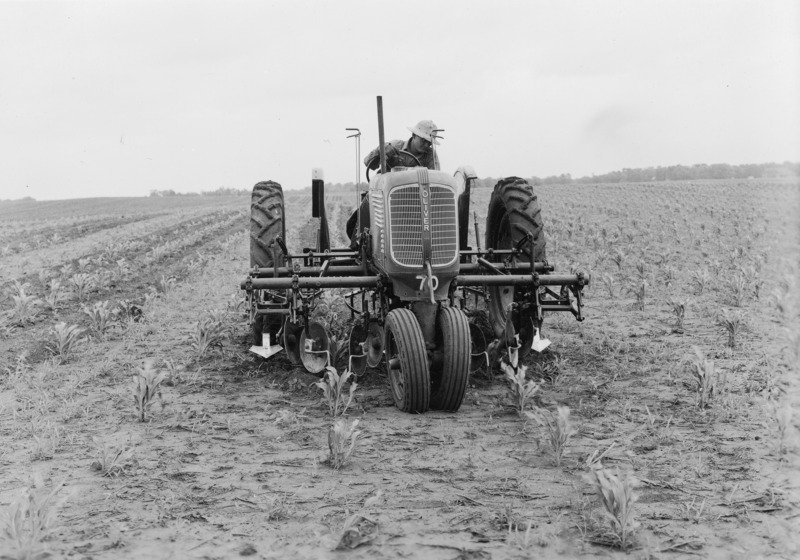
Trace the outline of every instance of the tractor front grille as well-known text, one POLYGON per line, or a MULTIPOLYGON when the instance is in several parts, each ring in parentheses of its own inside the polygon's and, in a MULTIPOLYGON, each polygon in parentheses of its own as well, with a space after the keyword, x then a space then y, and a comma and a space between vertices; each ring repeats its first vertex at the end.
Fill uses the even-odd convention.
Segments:
MULTIPOLYGON (((416 184, 400 186, 392 190, 389 196, 390 245, 392 258, 399 264, 406 266, 423 266, 422 227, 422 207, 420 199, 420 187, 416 184)), ((431 222, 431 266, 447 266, 456 260, 458 249, 458 234, 455 193, 451 188, 440 185, 430 184, 431 200, 430 204, 431 222)))

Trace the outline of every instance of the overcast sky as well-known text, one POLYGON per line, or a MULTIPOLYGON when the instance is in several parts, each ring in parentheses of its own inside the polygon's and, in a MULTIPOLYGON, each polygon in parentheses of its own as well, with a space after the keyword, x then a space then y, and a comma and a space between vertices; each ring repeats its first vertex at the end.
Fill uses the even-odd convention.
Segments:
POLYGON ((221 187, 249 188, 258 180, 273 179, 288 189, 309 185, 312 167, 322 167, 329 183, 356 180, 355 141, 346 139, 346 126, 362 129, 362 156, 377 144, 376 95, 383 95, 387 139, 408 137, 407 127, 427 118, 446 130, 439 153, 445 171, 470 164, 480 176, 571 174, 576 177, 624 168, 678 164, 800 161, 800 4, 796 0, 750 1, 463 1, 191 2, 162 1, 0 2, 0 198, 31 196, 39 200, 78 197, 147 195, 152 190, 201 191, 221 187))

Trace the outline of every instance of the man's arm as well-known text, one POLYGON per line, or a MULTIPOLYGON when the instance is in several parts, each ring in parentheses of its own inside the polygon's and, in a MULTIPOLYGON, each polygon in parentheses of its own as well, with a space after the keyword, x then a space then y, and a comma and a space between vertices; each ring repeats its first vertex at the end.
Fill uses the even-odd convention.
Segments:
MULTIPOLYGON (((402 147, 403 141, 401 140, 396 140, 385 143, 384 148, 386 154, 387 166, 391 168, 398 158, 397 147, 398 143, 402 147)), ((368 169, 373 170, 380 168, 380 152, 379 147, 371 151, 364 159, 364 163, 368 169)))

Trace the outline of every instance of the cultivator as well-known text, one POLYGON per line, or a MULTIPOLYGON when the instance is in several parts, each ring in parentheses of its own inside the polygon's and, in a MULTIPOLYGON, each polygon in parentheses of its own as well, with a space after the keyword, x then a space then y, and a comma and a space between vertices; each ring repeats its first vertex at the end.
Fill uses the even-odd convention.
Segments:
MULTIPOLYGON (((370 180, 368 194, 360 204, 349 248, 330 248, 322 173, 315 170, 312 180, 312 216, 320 218, 317 247, 294 255, 287 248, 283 215, 283 195, 279 184, 267 181, 254 186, 251 220, 251 271, 240 287, 247 292, 256 353, 268 357, 283 349, 291 362, 321 374, 338 352, 324 326, 311 318, 323 294, 330 288, 346 289, 344 296, 352 321, 348 347, 351 369, 358 374, 385 363, 396 407, 408 412, 423 412, 428 409, 456 410, 461 406, 469 375, 488 362, 486 332, 524 355, 531 350, 542 351, 549 343, 539 335, 546 313, 569 312, 582 322, 582 290, 590 281, 586 274, 556 274, 545 258, 545 241, 539 205, 530 185, 515 176, 500 181, 494 188, 486 223, 486 249, 467 247, 470 194, 477 177, 469 167, 459 168, 453 176, 423 167, 386 169, 385 156, 381 150, 381 172, 370 180), (485 305, 489 328, 484 330, 469 320, 467 314, 485 305)), ((381 98, 377 98, 380 146, 384 146, 381 98)), ((355 134, 358 159, 360 138, 355 134)), ((476 221, 476 241, 480 238, 476 221)))

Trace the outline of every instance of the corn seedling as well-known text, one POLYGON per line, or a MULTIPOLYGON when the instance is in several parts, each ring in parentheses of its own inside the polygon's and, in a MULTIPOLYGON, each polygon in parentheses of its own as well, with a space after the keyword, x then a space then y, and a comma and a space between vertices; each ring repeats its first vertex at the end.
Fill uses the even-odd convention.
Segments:
POLYGON ((48 284, 48 292, 45 297, 45 301, 52 311, 55 312, 59 309, 60 303, 66 299, 66 295, 61 280, 57 279, 51 279, 48 284))
POLYGON ((676 321, 673 327, 673 332, 678 333, 684 333, 684 328, 685 312, 689 305, 687 300, 670 299, 666 302, 672 310, 676 321))
POLYGON ((27 356, 26 352, 21 352, 15 359, 14 367, 6 366, 3 368, 7 376, 6 381, 9 387, 17 387, 24 377, 30 371, 30 367, 27 361, 27 356))
POLYGON ((27 294, 26 291, 31 286, 27 283, 21 283, 15 279, 13 284, 16 292, 10 295, 14 303, 14 307, 11 313, 11 317, 16 324, 23 325, 27 322, 33 322, 38 312, 38 308, 42 302, 37 297, 27 294))
POLYGON ((727 346, 733 349, 737 348, 737 338, 746 327, 746 315, 741 311, 730 311, 723 309, 717 319, 718 324, 723 327, 727 336, 727 346))
POLYGON ((614 254, 610 257, 612 261, 616 264, 620 271, 623 263, 625 259, 625 254, 620 250, 616 250, 614 254))
POLYGON ((778 434, 777 449, 779 457, 787 453, 789 436, 792 429, 792 423, 791 423, 793 412, 789 401, 787 397, 781 406, 773 400, 770 404, 770 411, 772 419, 777 429, 778 434))
POLYGON ((202 358, 213 347, 221 347, 224 338, 227 332, 227 328, 220 320, 213 317, 208 317, 197 322, 195 329, 190 335, 191 346, 198 358, 202 358))
POLYGON ((556 412, 550 412, 545 410, 541 410, 534 412, 526 412, 527 416, 537 421, 545 428, 549 450, 553 457, 556 467, 559 467, 566 447, 571 437, 575 432, 570 421, 570 409, 565 406, 558 406, 556 412))
POLYGON ((350 422, 342 418, 337 418, 334 422, 333 426, 329 429, 328 437, 329 449, 330 450, 329 463, 331 467, 337 470, 341 468, 347 461, 354 450, 361 431, 356 429, 360 419, 356 419, 350 422))
POLYGON ((168 278, 166 275, 162 275, 160 279, 157 284, 158 290, 166 296, 171 293, 177 283, 177 278, 173 276, 168 278))
POLYGON ((59 269, 60 279, 65 280, 73 274, 73 268, 71 263, 68 263, 64 265, 59 269))
POLYGON ((714 361, 706 359, 698 347, 693 347, 695 355, 692 361, 691 368, 691 379, 692 387, 697 396, 697 404, 698 408, 703 409, 708 406, 712 398, 722 394, 726 383, 726 377, 715 370, 714 361))
POLYGON ((103 291, 107 289, 110 283, 112 273, 106 270, 97 270, 92 276, 93 281, 95 286, 99 291, 103 291))
POLYGON ((130 272, 130 268, 125 259, 122 258, 115 261, 115 266, 111 269, 112 274, 112 278, 115 282, 119 282, 125 278, 130 272))
POLYGON ((354 375, 352 371, 347 369, 340 377, 333 366, 327 366, 325 375, 323 379, 314 384, 324 392, 324 399, 328 406, 330 414, 334 417, 344 415, 352 402, 358 384, 354 381, 350 381, 349 394, 345 393, 345 385, 354 375))
POLYGON ((601 273, 600 280, 603 286, 607 291, 610 297, 613 299, 617 296, 617 283, 615 277, 610 273, 601 273))
POLYGON ((47 345, 47 347, 53 355, 62 360, 77 349, 85 339, 83 336, 85 329, 75 325, 68 325, 64 322, 59 322, 50 330, 51 338, 47 345))
POLYGON ((517 368, 503 362, 501 366, 511 394, 511 398, 515 409, 520 417, 524 415, 525 409, 528 404, 539 391, 542 384, 533 379, 526 379, 527 366, 523 365, 517 368))
POLYGON ((76 273, 70 278, 69 282, 73 289, 76 297, 78 301, 82 302, 87 293, 94 287, 94 280, 93 276, 87 273, 76 273))
POLYGON ((115 314, 122 317, 123 320, 128 320, 139 321, 143 314, 142 308, 134 302, 129 300, 123 300, 118 302, 115 310, 115 314))
POLYGON ((115 318, 114 310, 108 301, 95 302, 91 307, 87 306, 83 308, 83 313, 88 316, 91 324, 92 331, 100 337, 104 337, 106 331, 111 325, 115 318))
POLYGON ((156 396, 161 402, 161 396, 160 385, 166 377, 163 371, 154 369, 152 360, 147 360, 134 376, 134 400, 140 421, 145 422, 146 413, 152 405, 156 396))
POLYGON ((603 534, 615 545, 623 549, 628 548, 631 544, 631 538, 638 525, 635 519, 634 505, 637 500, 637 496, 634 490, 637 482, 632 476, 613 473, 600 465, 591 469, 586 479, 597 492, 603 504, 605 513, 611 522, 611 531, 603 534))
POLYGON ((45 494, 38 492, 33 487, 29 487, 23 496, 11 503, 0 516, 0 543, 5 543, 4 550, 8 557, 24 560, 29 560, 48 557, 45 540, 56 532, 57 527, 56 520, 57 510, 62 506, 66 498, 57 499, 56 496, 64 484, 56 484, 52 490, 45 494))
POLYGON ((133 456, 133 449, 124 446, 118 449, 94 437, 93 439, 98 457, 91 465, 91 469, 99 472, 105 477, 114 477, 124 475, 129 464, 133 456))
POLYGON ((34 449, 32 454, 33 460, 43 460, 52 459, 60 444, 60 434, 57 427, 48 422, 42 433, 36 434, 35 432, 32 436, 34 440, 34 449))
POLYGON ((741 307, 750 292, 748 280, 743 273, 739 272, 732 277, 727 283, 727 286, 729 290, 730 303, 736 307, 741 307))
POLYGON ((78 271, 81 273, 86 273, 88 270, 89 266, 91 263, 91 259, 89 258, 82 258, 78 259, 78 271))
POLYGON ((702 269, 700 270, 696 270, 691 273, 691 281, 695 288, 695 294, 700 295, 704 292, 710 281, 711 277, 707 270, 702 269))

